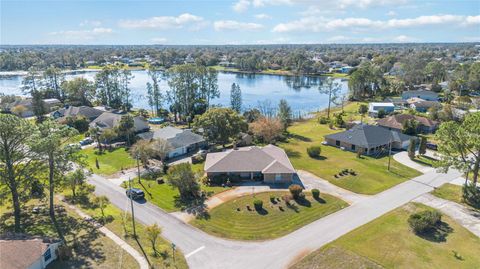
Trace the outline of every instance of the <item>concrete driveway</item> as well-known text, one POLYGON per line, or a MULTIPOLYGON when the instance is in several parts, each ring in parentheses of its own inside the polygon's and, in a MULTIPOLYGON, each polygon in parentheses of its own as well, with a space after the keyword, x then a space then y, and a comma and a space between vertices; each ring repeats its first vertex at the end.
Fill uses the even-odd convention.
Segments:
POLYGON ((393 159, 402 164, 418 171, 423 173, 427 173, 434 170, 434 168, 422 165, 416 162, 411 160, 408 155, 408 152, 404 151, 403 151, 393 155, 393 159))
MULTIPOLYGON (((228 240, 212 236, 185 223, 148 202, 143 204, 135 203, 135 217, 141 222, 148 225, 158 223, 162 228, 162 236, 174 243, 183 251, 190 268, 222 269, 226 268, 241 269, 286 268, 309 253, 334 240, 360 226, 367 223, 431 190, 460 176, 457 171, 453 170, 446 174, 442 174, 432 171, 396 186, 379 194, 363 199, 342 210, 336 212, 301 228, 283 237, 274 240, 259 242, 249 242, 228 240)), ((96 186, 95 192, 100 195, 106 195, 114 205, 125 210, 127 199, 122 188, 96 175, 92 175, 89 179, 90 183, 96 186)))

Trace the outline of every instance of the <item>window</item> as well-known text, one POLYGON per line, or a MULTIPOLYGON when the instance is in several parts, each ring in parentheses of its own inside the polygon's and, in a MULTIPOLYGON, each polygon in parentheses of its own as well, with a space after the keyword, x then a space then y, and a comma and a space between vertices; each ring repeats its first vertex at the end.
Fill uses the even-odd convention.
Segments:
POLYGON ((49 247, 44 254, 44 261, 47 262, 51 259, 51 251, 49 247))
POLYGON ((340 146, 340 141, 336 140, 336 146, 340 146))
POLYGON ((353 152, 356 148, 356 146, 355 145, 351 145, 351 150, 353 150, 353 152))
POLYGON ((275 174, 275 181, 281 181, 282 179, 282 175, 280 174, 275 174))

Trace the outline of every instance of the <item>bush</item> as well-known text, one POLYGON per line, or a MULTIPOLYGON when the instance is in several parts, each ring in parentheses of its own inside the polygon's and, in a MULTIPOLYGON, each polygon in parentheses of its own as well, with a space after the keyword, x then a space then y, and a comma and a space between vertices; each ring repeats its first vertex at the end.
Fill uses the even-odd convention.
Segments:
POLYGON ((262 209, 263 207, 263 201, 258 199, 257 199, 253 201, 254 206, 257 211, 262 209))
POLYGON ((199 155, 195 155, 191 157, 192 163, 193 164, 201 163, 201 162, 205 161, 205 159, 202 155, 198 154, 199 155))
POLYGON ((307 152, 308 154, 311 158, 316 158, 320 156, 321 151, 321 147, 319 146, 311 146, 307 148, 307 152))
POLYGON ((272 203, 276 203, 276 196, 274 195, 270 195, 270 200, 272 203))
POLYGON ((316 199, 318 199, 320 196, 320 191, 317 189, 313 189, 311 190, 312 196, 316 199))
POLYGON ((413 214, 409 217, 408 222, 410 226, 416 234, 421 234, 433 229, 435 229, 436 225, 441 222, 441 213, 436 210, 426 210, 421 212, 413 214))
POLYGON ((469 184, 465 184, 463 187, 463 198, 466 203, 476 208, 480 208, 480 187, 476 187, 473 183, 469 184))
POLYGON ((294 184, 293 184, 289 186, 289 190, 292 195, 292 196, 294 199, 298 199, 300 194, 301 192, 302 194, 303 189, 300 185, 294 184))
POLYGON ((386 116, 386 112, 382 109, 381 108, 378 112, 378 113, 377 117, 380 118, 380 119, 385 117, 386 116))
POLYGON ((330 122, 330 120, 326 117, 323 116, 319 118, 319 123, 322 124, 326 124, 330 122))

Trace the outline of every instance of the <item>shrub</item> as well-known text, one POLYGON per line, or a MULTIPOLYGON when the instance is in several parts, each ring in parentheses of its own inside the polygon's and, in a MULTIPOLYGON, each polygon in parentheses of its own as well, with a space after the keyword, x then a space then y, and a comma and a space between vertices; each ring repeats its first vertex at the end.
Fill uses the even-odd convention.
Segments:
POLYGON ((311 190, 312 196, 316 199, 318 199, 320 196, 320 191, 317 189, 313 189, 311 190))
POLYGON ((326 117, 323 116, 319 118, 319 123, 322 124, 326 124, 330 122, 330 120, 326 117))
POLYGON ((476 208, 480 208, 480 187, 476 187, 473 183, 469 184, 465 184, 463 187, 463 198, 466 203, 476 208))
POLYGON ((436 210, 426 210, 421 212, 413 214, 409 217, 408 222, 410 226, 416 234, 421 234, 435 228, 437 224, 441 221, 441 213, 440 213, 436 210))
POLYGON ((257 199, 253 201, 254 206, 257 211, 262 209, 263 207, 263 201, 258 199, 257 199))
POLYGON ((308 154, 311 158, 316 158, 320 156, 321 151, 321 147, 319 146, 311 146, 307 148, 307 152, 308 154))
POLYGON ((276 199, 275 195, 270 195, 270 200, 272 203, 276 203, 276 199))
POLYGON ((303 192, 298 195, 298 200, 304 200, 305 199, 305 195, 303 192))
POLYGON ((291 195, 286 194, 286 196, 285 194, 282 198, 285 202, 286 205, 289 205, 291 200, 291 195))
POLYGON ((289 190, 292 195, 292 196, 294 199, 298 199, 300 194, 301 192, 302 194, 303 189, 300 185, 294 184, 293 184, 289 186, 289 190))
POLYGON ((378 113, 377 117, 380 118, 384 118, 386 116, 386 112, 382 109, 381 108, 378 112, 378 113))

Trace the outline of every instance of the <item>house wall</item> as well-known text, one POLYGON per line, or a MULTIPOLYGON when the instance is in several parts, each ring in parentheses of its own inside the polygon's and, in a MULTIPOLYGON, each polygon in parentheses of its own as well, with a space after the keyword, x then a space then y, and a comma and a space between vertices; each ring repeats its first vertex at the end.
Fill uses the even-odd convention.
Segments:
MULTIPOLYGON (((356 146, 354 151, 353 149, 352 151, 352 144, 348 143, 340 142, 340 146, 336 146, 336 140, 332 139, 328 139, 326 138, 327 143, 332 146, 339 147, 344 147, 347 151, 357 152, 358 148, 362 150, 362 154, 367 155, 371 155, 377 153, 380 149, 380 147, 386 147, 389 145, 387 144, 379 147, 367 149, 363 147, 356 146)), ((402 143, 397 143, 393 142, 392 145, 392 149, 401 149, 403 148, 401 144, 402 143)))

